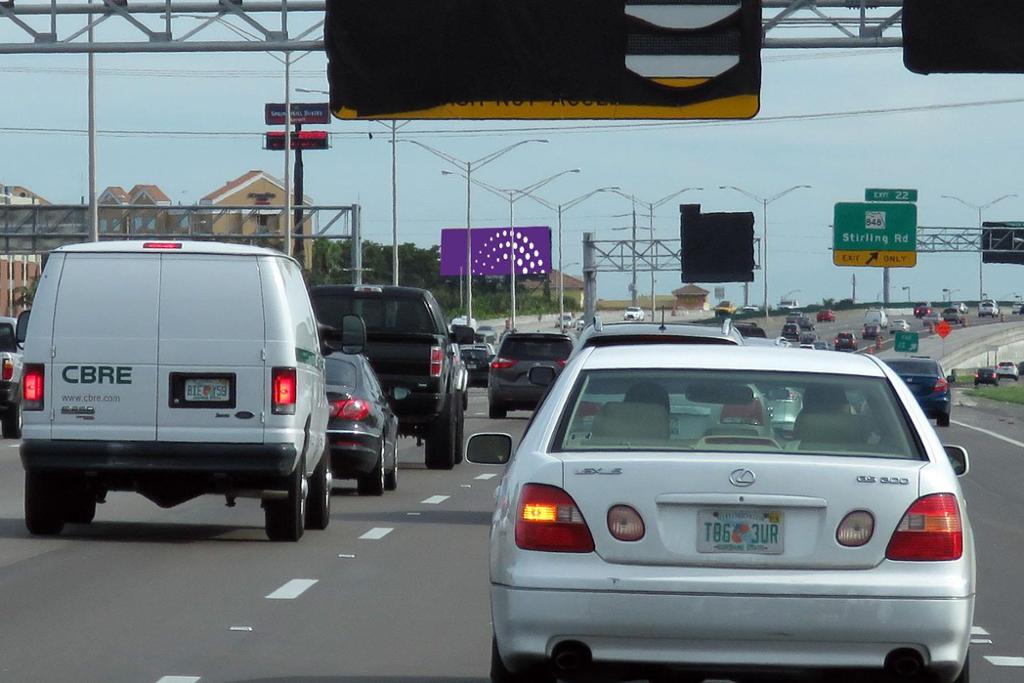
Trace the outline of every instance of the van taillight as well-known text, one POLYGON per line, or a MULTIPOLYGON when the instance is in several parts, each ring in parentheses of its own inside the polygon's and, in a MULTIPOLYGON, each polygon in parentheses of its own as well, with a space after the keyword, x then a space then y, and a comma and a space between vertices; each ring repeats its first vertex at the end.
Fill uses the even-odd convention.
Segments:
POLYGON ((22 406, 22 410, 33 411, 43 410, 44 405, 45 368, 44 364, 25 364, 22 382, 22 389, 23 395, 22 406))
POLYGON ((297 396, 297 384, 296 369, 288 367, 279 367, 272 370, 272 414, 294 415, 297 396))
POLYGON ((13 361, 9 358, 4 358, 2 368, 2 379, 5 381, 9 381, 13 378, 14 370, 14 365, 13 361))
POLYGON ((553 552, 588 553, 594 551, 594 542, 588 526, 572 497, 566 492, 558 487, 536 484, 528 484, 523 487, 516 521, 515 534, 516 544, 520 549, 553 552))
POLYGON ((430 354, 430 376, 434 378, 440 377, 442 372, 443 358, 443 349, 438 346, 432 346, 430 354))
POLYGON ((957 560, 962 556, 963 548, 962 524, 956 497, 949 492, 924 496, 914 502, 903 517, 893 534, 886 550, 886 559, 904 561, 946 561, 957 560))

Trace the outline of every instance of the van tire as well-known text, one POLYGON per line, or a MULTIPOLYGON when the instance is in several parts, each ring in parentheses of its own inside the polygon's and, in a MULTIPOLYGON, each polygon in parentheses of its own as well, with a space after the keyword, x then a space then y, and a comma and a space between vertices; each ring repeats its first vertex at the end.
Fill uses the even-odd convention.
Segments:
POLYGON ((425 451, 425 464, 428 469, 449 470, 453 468, 455 463, 455 446, 458 436, 458 428, 457 415, 461 412, 456 409, 457 393, 449 399, 448 407, 435 421, 431 426, 426 442, 425 451))
POLYGON ((329 465, 329 455, 325 450, 309 481, 305 525, 305 529, 323 530, 327 528, 330 521, 332 487, 333 477, 329 465))
POLYGON ((306 508, 303 493, 303 483, 305 479, 305 459, 301 456, 294 472, 287 477, 287 498, 280 500, 269 500, 264 503, 265 511, 265 531, 269 539, 273 541, 297 541, 302 537, 305 526, 305 516, 306 508))
POLYGON ((64 509, 63 516, 67 523, 78 524, 88 524, 92 522, 95 516, 96 508, 96 497, 93 491, 86 486, 84 482, 72 487, 68 487, 64 495, 63 505, 64 509))
POLYGON ((3 438, 14 439, 20 439, 22 435, 22 417, 20 405, 13 405, 4 414, 2 418, 2 432, 3 438))
POLYGON ((384 457, 386 444, 382 436, 379 460, 376 466, 371 470, 370 474, 362 476, 357 479, 357 486, 358 494, 362 496, 381 496, 386 488, 384 464, 384 457))
POLYGON ((505 419, 507 416, 507 409, 496 404, 492 403, 489 407, 489 419, 505 419))
POLYGON ((64 526, 64 520, 62 500, 63 489, 58 478, 43 473, 26 471, 25 476, 25 495, 24 499, 26 527, 32 535, 55 535, 60 533, 64 526))

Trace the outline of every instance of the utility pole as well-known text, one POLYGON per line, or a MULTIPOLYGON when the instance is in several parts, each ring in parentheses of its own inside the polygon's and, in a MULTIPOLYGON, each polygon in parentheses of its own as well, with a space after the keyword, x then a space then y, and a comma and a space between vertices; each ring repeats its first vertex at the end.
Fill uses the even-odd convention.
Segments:
POLYGON ((392 283, 395 287, 399 285, 399 255, 397 206, 397 147, 396 143, 397 121, 391 121, 392 175, 392 233, 393 241, 392 268, 392 283))
POLYGON ((855 272, 852 276, 852 287, 851 302, 856 303, 856 276, 855 272))
MULTIPOLYGON (((89 210, 90 240, 94 242, 99 241, 99 226, 97 196, 96 159, 96 127, 95 104, 95 63, 94 54, 90 52, 88 56, 88 159, 88 188, 89 210)), ((93 43, 93 16, 90 12, 88 16, 89 27, 88 32, 88 42, 93 43)), ((89 0, 91 6, 94 0, 89 0)))
POLYGON ((636 253, 637 243, 636 201, 635 198, 632 198, 632 256, 632 271, 631 294, 631 305, 635 307, 638 306, 637 277, 637 257, 636 253))
POLYGON ((294 235, 292 219, 292 183, 291 170, 292 124, 290 74, 291 64, 290 53, 286 52, 284 56, 285 62, 285 124, 284 145, 285 155, 284 170, 285 176, 284 180, 285 186, 285 209, 284 213, 285 223, 284 227, 286 250, 287 256, 293 256, 294 250, 293 246, 294 235))
POLYGON ((889 306, 890 301, 890 297, 889 293, 890 289, 890 268, 886 267, 883 270, 883 306, 889 306))
MULTIPOLYGON (((299 144, 295 151, 294 174, 294 223, 293 221, 296 243, 294 248, 300 256, 299 260, 305 265, 308 261, 307 249, 311 249, 312 245, 303 238, 303 216, 304 172, 302 148, 299 144)), ((295 136, 298 137, 302 129, 302 124, 295 124, 295 136)), ((290 138, 287 143, 290 145, 290 138)))

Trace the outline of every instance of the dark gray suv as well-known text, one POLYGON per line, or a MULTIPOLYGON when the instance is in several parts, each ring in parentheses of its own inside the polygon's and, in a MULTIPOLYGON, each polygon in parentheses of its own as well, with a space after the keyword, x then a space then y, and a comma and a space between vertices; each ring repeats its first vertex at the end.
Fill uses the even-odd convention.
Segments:
POLYGON ((496 356, 490 364, 488 384, 489 417, 493 419, 505 418, 508 410, 522 409, 533 410, 548 388, 529 382, 529 372, 531 368, 541 366, 554 368, 558 373, 565 364, 572 352, 573 342, 570 336, 562 334, 532 333, 512 333, 504 337, 496 356))

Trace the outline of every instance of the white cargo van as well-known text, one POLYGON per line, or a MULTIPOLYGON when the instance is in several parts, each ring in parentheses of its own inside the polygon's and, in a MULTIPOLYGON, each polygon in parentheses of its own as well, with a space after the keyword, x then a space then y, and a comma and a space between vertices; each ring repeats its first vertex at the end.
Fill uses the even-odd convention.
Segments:
POLYGON ((326 528, 330 517, 331 472, 324 454, 329 407, 325 395, 323 333, 332 345, 355 340, 350 352, 358 352, 359 318, 343 321, 350 338, 335 330, 318 329, 298 264, 276 251, 214 242, 96 242, 64 247, 51 253, 38 286, 31 315, 19 320, 19 336, 25 339, 22 402, 24 422, 21 456, 26 473, 25 510, 27 527, 32 534, 58 534, 66 523, 89 523, 108 491, 136 491, 162 507, 171 507, 206 493, 224 494, 230 507, 237 497, 259 497, 265 510, 265 531, 272 540, 297 540, 306 528, 326 528))
POLYGON ((864 324, 867 325, 871 324, 878 325, 880 329, 886 330, 889 326, 887 314, 883 309, 869 309, 865 312, 864 319, 864 324))

